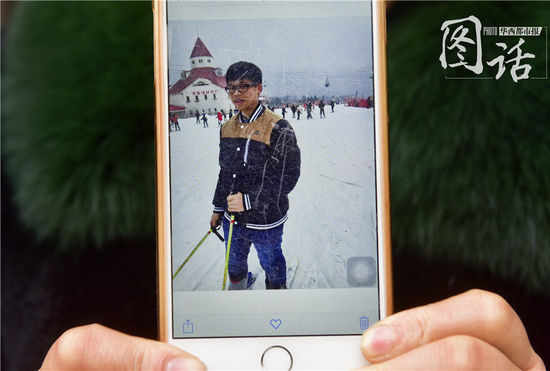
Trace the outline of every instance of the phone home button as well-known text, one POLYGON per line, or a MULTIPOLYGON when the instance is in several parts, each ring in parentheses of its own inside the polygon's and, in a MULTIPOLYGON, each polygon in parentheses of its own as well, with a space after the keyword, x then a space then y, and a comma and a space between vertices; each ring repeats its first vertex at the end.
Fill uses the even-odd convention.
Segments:
POLYGON ((289 350, 282 346, 278 345, 274 345, 267 348, 263 353, 261 357, 261 366, 262 370, 270 371, 273 370, 291 370, 293 365, 293 359, 292 355, 289 350))

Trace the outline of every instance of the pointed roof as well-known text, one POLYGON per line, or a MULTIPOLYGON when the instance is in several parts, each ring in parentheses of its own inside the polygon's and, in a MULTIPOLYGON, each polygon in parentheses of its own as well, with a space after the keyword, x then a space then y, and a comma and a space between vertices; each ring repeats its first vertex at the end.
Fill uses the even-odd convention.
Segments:
POLYGON ((169 89, 169 94, 178 94, 198 79, 201 78, 209 80, 213 84, 218 86, 221 88, 225 88, 227 84, 226 83, 225 76, 218 76, 216 73, 216 69, 211 67, 201 67, 192 69, 190 75, 185 79, 181 79, 169 89))
POLYGON ((199 37, 198 36, 194 47, 191 54, 190 58, 199 57, 213 57, 199 37))

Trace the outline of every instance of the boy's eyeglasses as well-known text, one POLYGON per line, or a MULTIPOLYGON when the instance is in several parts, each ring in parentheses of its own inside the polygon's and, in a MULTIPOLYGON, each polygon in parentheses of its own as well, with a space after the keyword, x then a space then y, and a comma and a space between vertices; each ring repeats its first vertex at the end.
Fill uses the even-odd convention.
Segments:
POLYGON ((258 85, 244 84, 240 84, 242 85, 234 86, 229 86, 225 87, 225 91, 229 94, 233 94, 236 91, 240 92, 238 93, 243 93, 247 91, 250 87, 256 86, 258 85))

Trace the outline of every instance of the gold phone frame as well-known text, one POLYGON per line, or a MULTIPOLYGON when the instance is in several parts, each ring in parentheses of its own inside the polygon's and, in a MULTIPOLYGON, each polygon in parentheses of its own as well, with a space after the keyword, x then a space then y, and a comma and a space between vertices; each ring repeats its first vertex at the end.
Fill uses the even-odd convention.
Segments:
MULTIPOLYGON (((157 278, 158 305, 158 335, 160 340, 168 343, 169 323, 167 316, 171 311, 169 298, 171 285, 165 283, 170 267, 165 264, 169 257, 170 251, 169 241, 165 232, 169 227, 169 189, 168 178, 169 167, 167 154, 168 138, 166 127, 168 116, 167 108, 168 104, 166 76, 166 50, 167 46, 165 28, 166 23, 165 0, 153 0, 154 36, 155 91, 156 111, 155 117, 156 135, 156 157, 157 171, 156 175, 157 193, 157 258, 158 273, 157 278)), ((379 268, 379 278, 385 282, 383 295, 379 292, 380 302, 380 308, 386 308, 380 311, 381 318, 388 316, 393 312, 391 249, 390 206, 389 138, 388 129, 386 51, 386 32, 385 1, 373 0, 373 20, 377 25, 374 29, 378 30, 373 36, 373 50, 375 62, 374 69, 375 115, 380 117, 375 121, 376 148, 377 200, 377 212, 379 251, 379 255, 384 257, 378 260, 379 268)))

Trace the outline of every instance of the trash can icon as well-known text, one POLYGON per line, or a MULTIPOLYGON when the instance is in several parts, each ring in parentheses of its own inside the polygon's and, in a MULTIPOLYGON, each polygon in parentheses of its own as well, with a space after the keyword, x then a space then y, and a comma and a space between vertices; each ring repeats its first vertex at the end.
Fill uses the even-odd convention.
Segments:
POLYGON ((360 317, 360 329, 362 330, 366 330, 369 326, 369 318, 365 316, 361 316, 363 317, 360 317))
POLYGON ((183 325, 183 333, 186 334, 190 334, 194 332, 194 327, 193 323, 188 320, 186 320, 183 325))

